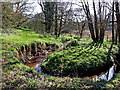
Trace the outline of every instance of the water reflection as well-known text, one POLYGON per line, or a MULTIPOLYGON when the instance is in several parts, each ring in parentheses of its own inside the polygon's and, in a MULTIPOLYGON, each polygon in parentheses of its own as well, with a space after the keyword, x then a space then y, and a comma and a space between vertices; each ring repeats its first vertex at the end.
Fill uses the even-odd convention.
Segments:
POLYGON ((96 75, 97 76, 91 79, 94 81, 96 81, 100 79, 105 80, 107 81, 108 79, 108 81, 112 79, 114 74, 115 69, 116 71, 116 66, 118 66, 114 64, 107 72, 103 74, 103 72, 99 75, 98 76, 96 75))
MULTIPOLYGON (((108 79, 108 81, 111 80, 114 74, 114 72, 116 69, 116 65, 115 64, 111 67, 110 68, 107 72, 101 72, 101 74, 99 75, 94 75, 90 77, 87 76, 82 78, 83 79, 84 79, 88 78, 94 80, 92 81, 96 81, 100 79, 105 80, 107 81, 108 79)), ((34 67, 37 72, 39 72, 39 74, 42 74, 41 67, 40 68, 41 63, 39 63, 34 67)), ((50 76, 49 74, 45 74, 43 75, 50 76)))
POLYGON ((40 65, 42 64, 38 64, 34 67, 37 72, 39 72, 39 74, 43 74, 42 73, 40 65))
POLYGON ((108 80, 112 79, 112 78, 114 74, 115 69, 116 71, 116 66, 118 66, 114 64, 109 70, 108 80))
POLYGON ((41 63, 39 63, 33 68, 40 74, 44 74, 45 76, 49 76, 51 75, 44 73, 46 74, 42 73, 41 66, 40 68, 41 63))
MULTIPOLYGON (((94 75, 90 77, 87 76, 82 78, 83 79, 88 78, 94 80, 92 81, 96 81, 100 79, 105 80, 107 81, 108 79, 108 81, 111 80, 114 74, 115 69, 116 71, 116 66, 114 63, 112 67, 110 67, 110 69, 106 72, 101 72, 101 74, 99 75, 94 75)), ((52 53, 54 53, 54 51, 50 51, 50 52, 47 51, 45 55, 46 56, 37 56, 37 57, 35 60, 33 57, 34 60, 31 59, 31 62, 26 64, 29 66, 33 66, 30 64, 34 64, 32 63, 35 62, 35 66, 33 65, 36 71, 40 73, 38 74, 42 74, 41 67, 40 66, 43 61, 44 63, 44 61, 46 57, 47 56, 52 53)), ((66 44, 68 43, 64 43, 62 46, 62 47, 56 49, 55 51, 57 51, 61 50, 68 45, 66 44)), ((45 74, 43 75, 49 76, 51 75, 45 74)), ((36 56, 35 55, 35 57, 36 57, 36 56)))

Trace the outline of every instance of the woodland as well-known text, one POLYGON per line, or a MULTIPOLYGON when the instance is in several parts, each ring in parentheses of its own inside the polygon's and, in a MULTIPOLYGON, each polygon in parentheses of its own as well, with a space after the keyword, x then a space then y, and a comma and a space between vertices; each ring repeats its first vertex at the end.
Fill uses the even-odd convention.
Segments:
POLYGON ((1 66, 0 70, 1 72, 0 77, 0 81, 1 89, 4 90, 31 89, 29 90, 50 89, 71 89, 76 90, 83 89, 97 90, 101 89, 110 90, 120 90, 120 0, 113 0, 109 1, 101 0, 96 1, 92 0, 63 0, 65 1, 57 0, 53 0, 49 1, 45 0, 39 0, 35 1, 29 0, 21 0, 18 2, 0 2, 2 7, 2 13, 0 13, 1 17, 2 17, 1 28, 0 27, 1 32, 0 36, 1 44, 0 48, 1 52, 1 66))

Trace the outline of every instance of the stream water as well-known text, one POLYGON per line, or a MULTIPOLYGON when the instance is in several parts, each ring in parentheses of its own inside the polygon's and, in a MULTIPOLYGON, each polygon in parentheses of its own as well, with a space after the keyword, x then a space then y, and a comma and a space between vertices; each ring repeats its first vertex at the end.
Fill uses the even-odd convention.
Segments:
MULTIPOLYGON (((114 74, 115 69, 116 71, 116 66, 114 63, 113 66, 112 66, 105 72, 101 72, 101 74, 99 75, 94 75, 90 77, 86 76, 81 79, 89 78, 93 80, 94 81, 96 81, 100 79, 107 80, 105 81, 112 79, 112 78, 114 74)), ((36 63, 31 67, 34 67, 37 72, 39 72, 39 74, 43 74, 47 76, 51 76, 48 74, 46 74, 42 73, 40 65, 41 65, 41 64, 45 59, 45 57, 41 56, 43 57, 39 56, 37 58, 36 57, 34 61, 37 61, 37 63, 36 63)), ((60 48, 55 51, 61 50, 68 45, 66 44, 68 43, 64 43, 61 48, 60 48)), ((48 52, 48 56, 49 54, 50 53, 54 53, 52 52, 48 52)), ((30 64, 27 65, 29 66, 32 64, 28 65, 30 64)))
MULTIPOLYGON (((88 76, 81 78, 83 79, 88 78, 94 80, 92 81, 96 81, 100 79, 105 80, 107 81, 108 79, 108 81, 112 79, 114 74, 114 72, 116 69, 116 65, 114 63, 113 66, 110 67, 105 73, 103 72, 102 71, 100 75, 94 75, 90 77, 86 77, 88 76)), ((39 74, 42 74, 41 67, 40 68, 41 63, 39 63, 34 67, 37 72, 39 72, 39 74)), ((45 74, 47 76, 51 76, 49 74, 45 74)))
POLYGON ((96 80, 102 79, 107 81, 108 79, 108 81, 112 79, 114 74, 114 72, 116 69, 116 65, 115 64, 111 67, 110 67, 106 73, 99 75, 96 76, 92 78, 93 80, 94 81, 98 81, 96 80))

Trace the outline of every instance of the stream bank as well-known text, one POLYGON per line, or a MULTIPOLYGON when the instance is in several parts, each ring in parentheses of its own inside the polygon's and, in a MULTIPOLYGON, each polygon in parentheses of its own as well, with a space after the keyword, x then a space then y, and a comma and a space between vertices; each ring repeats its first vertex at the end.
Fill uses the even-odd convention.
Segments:
MULTIPOLYGON (((112 89, 110 90, 116 89, 118 90, 120 87, 120 74, 115 74, 114 78, 109 81, 100 80, 96 82, 91 81, 93 80, 87 79, 83 79, 75 77, 72 78, 68 77, 61 77, 49 76, 41 75, 35 71, 36 70, 32 67, 27 66, 22 63, 20 63, 25 60, 23 60, 21 62, 18 59, 16 49, 21 49, 21 46, 25 47, 25 45, 29 46, 29 48, 34 41, 40 42, 44 41, 42 42, 52 43, 52 42, 58 45, 62 41, 59 39, 54 39, 54 37, 49 37, 49 35, 44 36, 42 35, 35 34, 35 33, 28 30, 14 30, 15 33, 5 34, 3 33, 1 38, 2 40, 2 81, 0 84, 2 88, 2 90, 7 90, 12 89, 10 90, 23 89, 32 89, 36 90, 41 89, 78 89, 89 89, 93 90, 104 89, 112 89)), ((91 41, 89 37, 87 42, 85 42, 86 43, 83 47, 90 41, 91 41)), ((33 56, 29 54, 28 56, 29 60, 33 56)), ((84 40, 82 41, 81 42, 81 43, 85 43, 83 42, 87 40, 84 39, 84 38, 80 38, 84 40)), ((62 36, 63 40, 64 38, 66 36, 62 36)), ((22 58, 23 56, 21 51, 21 53, 22 58)), ((25 61, 29 61, 26 59, 25 61)), ((74 52, 74 49, 73 50, 74 52)))
MULTIPOLYGON (((27 62, 24 62, 24 64, 31 67, 35 67, 35 70, 39 72, 39 74, 42 74, 43 71, 41 71, 41 66, 40 66, 46 59, 47 58, 48 60, 47 56, 55 52, 56 51, 62 51, 66 46, 66 48, 70 46, 71 48, 71 46, 75 46, 79 44, 75 41, 70 42, 66 41, 68 42, 64 41, 67 43, 65 43, 60 47, 61 46, 57 46, 49 44, 44 44, 38 43, 40 44, 36 43, 38 44, 32 44, 31 47, 30 51, 33 56, 30 58, 29 58, 27 62)), ((102 78, 102 76, 104 80, 110 80, 107 78, 111 78, 109 76, 110 74, 112 75, 113 77, 113 73, 111 74, 112 73, 108 74, 110 73, 107 73, 111 71, 108 69, 111 69, 111 67, 114 72, 115 68, 114 70, 113 67, 116 67, 113 65, 112 67, 112 63, 110 64, 108 64, 108 65, 104 71, 102 70, 98 71, 100 72, 94 73, 93 72, 91 73, 90 71, 88 72, 92 74, 88 74, 88 76, 82 75, 83 76, 78 75, 77 77, 81 77, 86 78, 84 77, 89 78, 91 78, 96 80, 102 78), (103 76, 107 76, 105 77, 103 76)), ((22 46, 21 52, 24 53, 22 54, 27 53, 27 51, 29 52, 27 48, 27 45, 26 48, 23 48, 22 46)), ((52 74, 54 77, 54 75, 61 76, 61 74, 52 74)), ((49 74, 45 74, 48 75, 50 76, 51 75, 50 73, 46 72, 44 72, 49 74)), ((71 77, 75 77, 77 76, 73 76, 71 77)), ((25 55, 27 56, 29 54, 25 55)), ((19 56, 20 58, 20 53, 19 56)), ((30 48, 29 46, 28 48, 30 48)), ((64 76, 63 74, 62 76, 64 76)))
POLYGON ((54 44, 37 42, 35 43, 34 43, 28 46, 28 45, 23 46, 22 45, 20 49, 16 49, 17 51, 17 56, 19 60, 23 63, 28 66, 33 67, 37 65, 37 63, 42 62, 43 62, 47 55, 51 54, 52 53, 57 50, 58 50, 59 46, 54 44))

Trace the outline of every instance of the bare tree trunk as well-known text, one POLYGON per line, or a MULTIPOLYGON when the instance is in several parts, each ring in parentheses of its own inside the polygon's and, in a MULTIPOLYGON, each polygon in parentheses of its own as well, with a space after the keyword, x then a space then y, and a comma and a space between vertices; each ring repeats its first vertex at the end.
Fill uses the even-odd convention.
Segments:
POLYGON ((112 12, 112 42, 114 45, 114 2, 113 0, 112 12))
POLYGON ((115 2, 116 6, 116 12, 117 24, 117 28, 119 40, 118 39, 119 45, 120 48, 120 16, 119 5, 118 1, 115 2))
POLYGON ((91 39, 92 38, 94 42, 97 42, 94 34, 94 30, 92 20, 91 18, 88 18, 88 24, 90 31, 91 35, 91 39))
POLYGON ((55 34, 57 38, 58 27, 58 23, 57 20, 58 22, 57 17, 57 0, 56 0, 56 4, 55 13, 55 34))
POLYGON ((99 1, 99 15, 100 27, 100 41, 102 41, 102 36, 103 38, 102 34, 103 36, 103 27, 102 23, 101 10, 101 3, 99 1))
POLYGON ((47 18, 46 14, 47 15, 42 4, 40 2, 39 5, 40 5, 45 17, 45 32, 49 31, 48 30, 48 24, 47 20, 46 16, 47 18))
MULTIPOLYGON (((91 38, 92 38, 93 42, 98 42, 96 41, 95 34, 94 34, 93 22, 92 22, 92 18, 90 14, 90 11, 89 11, 89 5, 85 3, 85 6, 83 5, 83 8, 86 15, 87 16, 87 20, 88 20, 88 26, 91 34, 91 38)), ((85 2, 85 1, 84 1, 85 2)), ((83 4, 83 3, 82 4, 83 4)))
MULTIPOLYGON (((82 22, 81 25, 77 19, 77 22, 78 28, 77 28, 79 32, 79 37, 82 38, 84 29, 85 27, 85 22, 82 22)), ((80 18, 80 20, 81 20, 81 19, 80 18)))
POLYGON ((59 32, 58 33, 58 37, 59 37, 61 32, 62 26, 62 22, 63 16, 63 12, 61 12, 60 23, 59 32))
POLYGON ((94 14, 94 18, 95 26, 96 36, 96 40, 98 43, 98 24, 97 17, 96 13, 94 0, 93 0, 93 4, 94 14))
POLYGON ((105 31, 107 29, 107 24, 108 22, 107 22, 109 18, 110 15, 109 14, 111 14, 109 13, 108 15, 106 14, 105 6, 103 6, 103 10, 102 13, 101 13, 102 8, 101 8, 101 2, 99 2, 99 20, 100 20, 100 42, 103 43, 104 40, 104 34, 105 34, 105 31), (108 16, 108 18, 107 17, 108 16), (103 13, 103 14, 102 14, 103 13), (104 16, 104 17, 103 16, 104 16), (103 19, 102 19, 103 18, 103 19))
POLYGON ((82 35, 80 31, 80 29, 79 25, 80 27, 78 20, 77 21, 78 28, 77 28, 79 32, 79 36, 81 39, 82 35))

